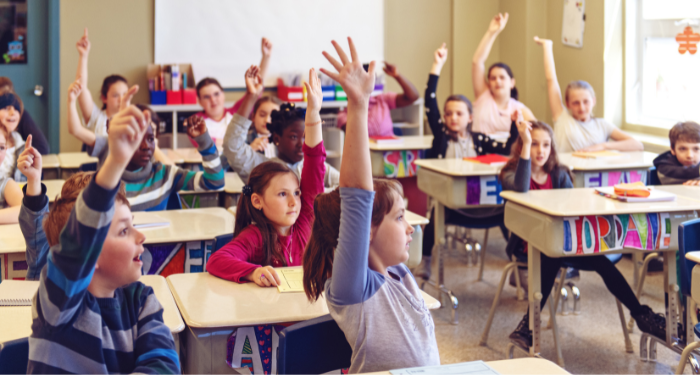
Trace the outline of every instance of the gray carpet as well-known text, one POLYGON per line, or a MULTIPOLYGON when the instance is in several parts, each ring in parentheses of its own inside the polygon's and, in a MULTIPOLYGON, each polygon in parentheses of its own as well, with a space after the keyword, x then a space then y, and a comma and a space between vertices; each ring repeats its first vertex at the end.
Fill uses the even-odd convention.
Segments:
MULTIPOLYGON (((489 336, 488 346, 482 347, 479 342, 503 269, 507 263, 505 252, 505 242, 498 230, 492 230, 490 234, 483 281, 477 283, 478 267, 469 264, 465 251, 452 251, 447 255, 445 265, 445 283, 459 299, 459 325, 450 325, 450 308, 444 307, 433 312, 440 355, 443 364, 477 360, 491 361, 505 359, 508 336, 516 327, 527 309, 527 301, 517 301, 514 288, 506 284, 489 336)), ((614 297, 607 290, 602 280, 595 272, 582 272, 577 284, 581 292, 581 315, 557 315, 562 350, 566 370, 575 374, 640 374, 673 373, 677 367, 680 356, 664 347, 658 346, 657 363, 644 363, 639 358, 639 344, 640 332, 636 327, 630 336, 635 353, 626 353, 622 331, 614 297)), ((648 276, 640 303, 649 305, 655 312, 663 312, 664 300, 662 287, 663 276, 660 272, 648 276)), ((551 330, 542 330, 542 355, 546 358, 557 362, 551 330)), ((624 258, 616 265, 631 284, 633 265, 629 258, 624 258)), ((475 230, 471 232, 476 239, 483 240, 483 231, 475 230)), ((542 315, 543 326, 550 316, 546 305, 542 315)), ((425 291, 437 297, 436 291, 426 284, 425 291)), ((435 275, 437 262, 433 262, 433 272, 435 275)), ((691 373, 690 366, 686 366, 685 373, 691 373)), ((627 319, 630 311, 624 309, 627 319)), ((523 355, 517 352, 516 357, 523 355)))

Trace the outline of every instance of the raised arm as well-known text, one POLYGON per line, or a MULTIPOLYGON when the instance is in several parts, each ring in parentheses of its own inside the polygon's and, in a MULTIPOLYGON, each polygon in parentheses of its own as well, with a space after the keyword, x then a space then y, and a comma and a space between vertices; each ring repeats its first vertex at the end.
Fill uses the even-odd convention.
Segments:
POLYGON ((564 109, 561 92, 556 73, 555 64, 553 56, 552 47, 553 44, 551 40, 541 39, 539 37, 535 36, 533 40, 543 48, 543 54, 545 74, 550 108, 552 116, 552 121, 556 122, 559 117, 562 113, 564 109))
MULTIPOLYGON (((267 71, 271 54, 271 51, 273 46, 272 42, 268 39, 263 37, 261 43, 261 48, 262 56, 259 67, 260 69, 261 82, 265 83, 264 82, 265 75, 267 71)), ((262 89, 261 92, 262 94, 262 89)))
POLYGON ((88 29, 84 28, 84 34, 76 44, 76 47, 79 53, 79 61, 76 76, 76 80, 79 81, 80 85, 83 89, 80 93, 79 99, 79 103, 85 124, 89 122, 95 105, 90 92, 88 89, 88 58, 91 45, 88 36, 88 29))
POLYGON ((448 51, 444 42, 434 53, 434 60, 430 72, 428 81, 424 95, 426 117, 434 138, 433 137, 432 147, 427 153, 427 158, 439 158, 444 152, 444 144, 446 135, 443 129, 443 124, 441 120, 441 114, 437 99, 437 90, 439 77, 442 68, 447 59, 448 51))
POLYGON ((485 70, 485 62, 489 55, 494 42, 497 37, 506 25, 509 17, 508 13, 503 14, 499 13, 491 21, 488 29, 477 48, 473 57, 472 68, 472 77, 475 100, 485 91, 488 89, 486 83, 484 74, 485 70))
POLYGON ((384 72, 388 75, 394 78, 399 84, 402 88, 402 94, 396 97, 396 107, 399 108, 404 107, 410 105, 414 102, 419 98, 419 94, 416 88, 410 81, 400 74, 396 66, 385 61, 384 72))
POLYGON ((520 120, 516 123, 520 137, 523 141, 523 145, 515 171, 509 171, 503 174, 501 182, 504 190, 511 190, 519 192, 526 192, 529 190, 529 186, 531 175, 531 145, 532 141, 531 132, 531 125, 529 122, 520 120))
POLYGON ((93 147, 95 145, 96 137, 94 131, 86 128, 81 124, 76 106, 76 101, 82 93, 83 87, 79 79, 70 84, 68 91, 68 99, 67 103, 68 107, 68 119, 67 124, 69 133, 76 138, 89 147, 93 147))
POLYGON ((195 115, 186 120, 186 124, 188 135, 196 141, 198 145, 198 150, 202 157, 203 172, 197 172, 185 170, 174 166, 181 175, 178 179, 178 184, 173 187, 177 190, 209 191, 223 189, 225 184, 224 173, 217 148, 207 130, 204 119, 195 115))

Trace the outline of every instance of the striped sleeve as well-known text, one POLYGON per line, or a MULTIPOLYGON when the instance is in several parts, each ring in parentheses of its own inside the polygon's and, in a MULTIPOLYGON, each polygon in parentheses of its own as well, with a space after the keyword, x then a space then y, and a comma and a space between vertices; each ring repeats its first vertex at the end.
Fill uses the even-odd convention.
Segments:
POLYGON ((206 132, 195 138, 198 145, 198 149, 203 159, 202 163, 204 170, 203 172, 195 172, 180 170, 183 175, 179 180, 178 186, 178 190, 186 190, 203 191, 220 190, 224 188, 225 181, 224 176, 224 172, 219 154, 216 147, 209 134, 206 132))
POLYGON ((163 318, 163 308, 157 299, 151 287, 139 283, 140 287, 137 296, 140 308, 138 312, 137 334, 134 344, 134 358, 136 358, 134 373, 161 374, 169 374, 180 373, 179 359, 170 329, 165 324, 163 318))
POLYGON ((114 212, 114 202, 118 187, 110 191, 98 186, 93 177, 87 188, 81 192, 66 224, 60 234, 59 243, 50 249, 46 267, 41 272, 38 296, 41 313, 46 323, 55 327, 69 322, 78 311, 81 303, 93 276, 94 269, 108 231, 114 212))
POLYGON ((26 193, 26 184, 23 188, 24 196, 19 215, 19 226, 25 240, 26 246, 27 273, 26 280, 38 280, 42 269, 46 263, 49 247, 46 235, 43 229, 42 224, 44 217, 49 212, 49 200, 46 194, 46 186, 42 184, 42 193, 38 196, 28 196, 26 193))

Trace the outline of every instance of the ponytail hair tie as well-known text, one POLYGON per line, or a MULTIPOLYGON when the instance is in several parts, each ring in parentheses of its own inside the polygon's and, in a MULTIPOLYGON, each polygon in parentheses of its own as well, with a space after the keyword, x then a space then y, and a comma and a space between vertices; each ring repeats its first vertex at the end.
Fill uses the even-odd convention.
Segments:
POLYGON ((251 186, 249 185, 245 185, 242 190, 242 193, 246 196, 251 196, 253 192, 253 190, 251 186))

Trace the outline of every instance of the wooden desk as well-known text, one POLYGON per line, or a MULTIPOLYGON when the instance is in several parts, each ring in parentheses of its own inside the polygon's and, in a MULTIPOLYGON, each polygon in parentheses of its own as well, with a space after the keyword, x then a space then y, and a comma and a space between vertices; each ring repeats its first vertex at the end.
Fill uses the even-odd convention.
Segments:
POLYGON ((30 336, 32 331, 31 327, 32 323, 32 319, 31 306, 0 306, 0 343, 30 336))
POLYGON ((202 272, 206 270, 206 261, 211 253, 215 237, 223 235, 233 233, 234 223, 234 216, 225 209, 218 207, 183 210, 176 210, 152 212, 134 212, 134 222, 139 223, 140 218, 157 216, 170 224, 166 226, 139 229, 146 235, 145 245, 146 249, 142 257, 144 274, 159 274, 166 277, 172 273, 195 272, 202 272))
POLYGON ((175 164, 182 164, 184 163, 184 159, 176 150, 165 148, 161 148, 161 150, 165 155, 168 159, 169 159, 175 164))
POLYGON ((46 185, 47 189, 47 198, 48 196, 50 207, 53 202, 54 203, 58 195, 60 195, 63 186, 65 182, 64 180, 43 180, 42 183, 46 185))
POLYGON ((46 155, 42 155, 42 164, 43 174, 42 179, 58 179, 60 175, 60 164, 58 156, 55 154, 48 154, 46 155))
MULTIPOLYGON (((502 192, 501 196, 507 200, 505 211, 505 224, 512 232, 528 242, 528 294, 530 306, 530 326, 533 331, 533 345, 529 354, 534 355, 540 352, 540 302, 535 296, 541 297, 540 280, 540 251, 551 257, 590 256, 626 252, 660 251, 664 259, 664 266, 667 271, 664 282, 664 291, 668 293, 669 309, 674 312, 678 306, 677 295, 675 253, 678 248, 677 229, 680 223, 697 217, 700 209, 700 201, 692 200, 679 196, 672 202, 624 203, 597 195, 592 188, 541 190, 519 193, 511 191, 502 192)), ((671 345, 671 337, 677 336, 676 313, 667 315, 667 344, 671 345)))
POLYGON ((560 162, 565 165, 571 167, 574 173, 574 180, 573 182, 575 187, 596 187, 613 186, 617 183, 642 181, 646 184, 648 176, 648 171, 653 165, 653 161, 657 154, 644 151, 639 151, 635 152, 621 152, 619 157, 609 157, 593 159, 587 159, 573 156, 571 153, 564 153, 559 155, 560 162))
POLYGON ((66 179, 80 170, 80 168, 83 164, 94 163, 98 163, 98 158, 94 157, 90 157, 86 152, 72 152, 68 153, 59 153, 58 156, 59 161, 61 170, 61 179, 66 179))
MULTIPOLYGON (((524 375, 529 374, 552 375, 564 375, 571 374, 554 363, 545 359, 537 358, 519 358, 515 359, 485 362, 489 366, 502 375, 524 375)), ((367 375, 387 375, 391 373, 388 371, 382 372, 370 373, 367 375)))
POLYGON ((236 172, 225 172, 225 185, 222 202, 224 208, 228 208, 237 205, 239 196, 242 192, 243 186, 245 185, 236 172))

